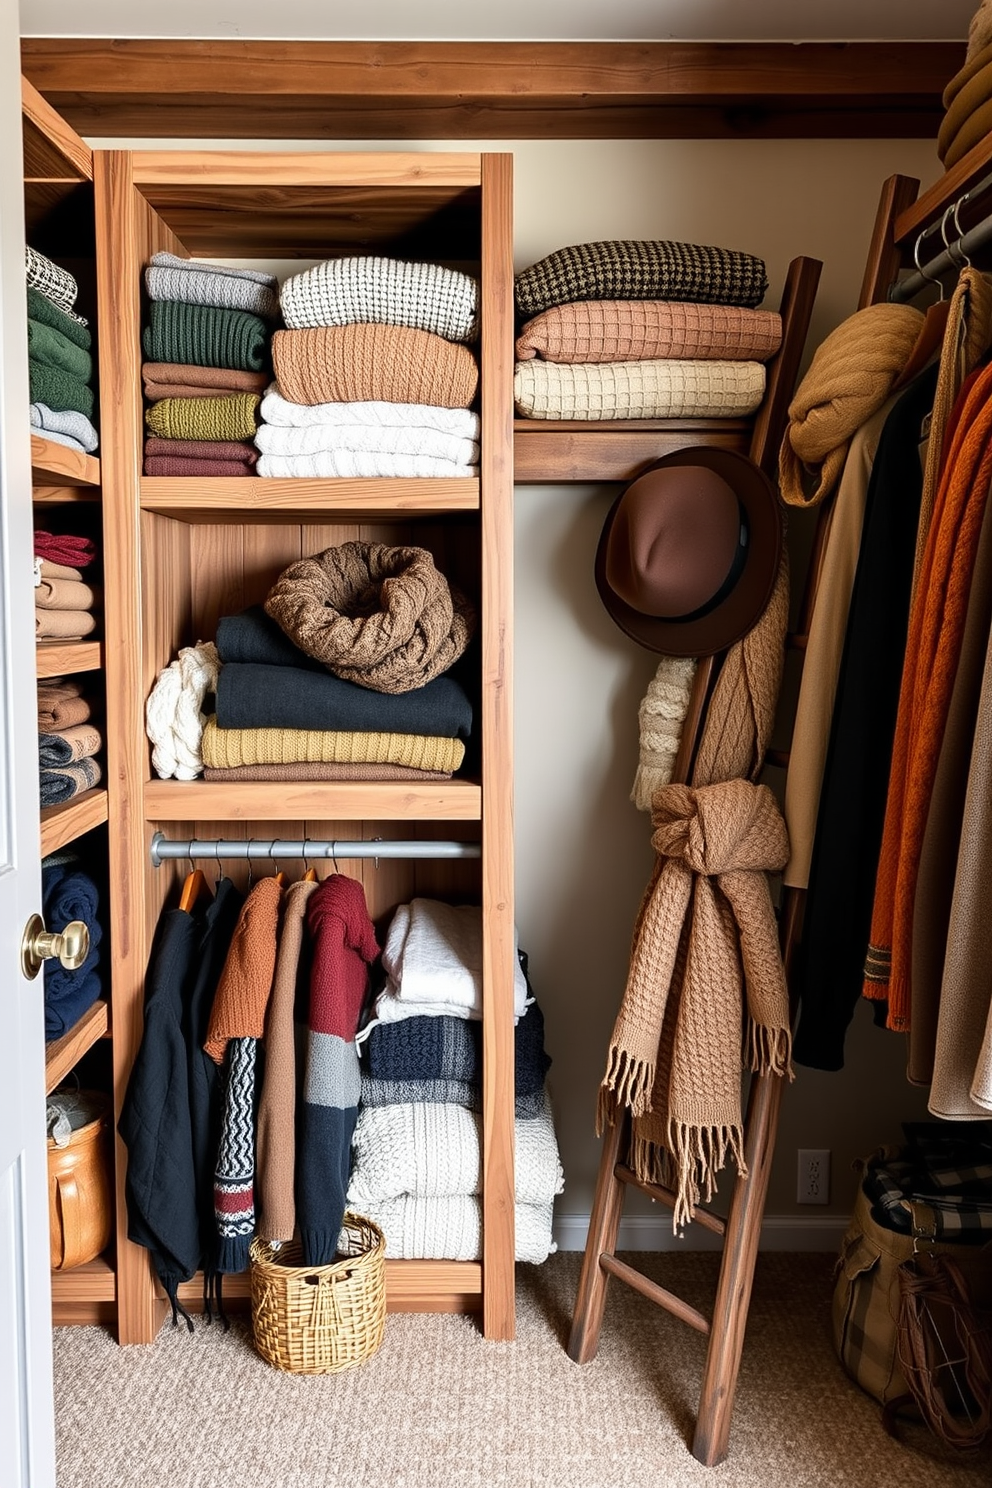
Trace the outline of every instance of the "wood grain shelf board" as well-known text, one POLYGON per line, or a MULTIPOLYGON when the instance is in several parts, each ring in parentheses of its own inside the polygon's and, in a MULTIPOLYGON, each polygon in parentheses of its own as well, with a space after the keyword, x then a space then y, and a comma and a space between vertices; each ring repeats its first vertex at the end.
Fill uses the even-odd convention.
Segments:
POLYGON ((904 137, 934 139, 942 117, 941 92, 965 60, 965 42, 588 42, 286 41, 23 38, 22 70, 82 135, 190 138, 385 139, 904 137))
POLYGON ((259 477, 194 479, 193 478, 142 477, 140 503, 143 510, 187 520, 226 522, 304 520, 323 522, 335 514, 374 519, 477 511, 480 503, 479 479, 451 478, 367 480, 359 479, 264 479, 259 477))
POLYGON ((63 804, 42 808, 40 815, 41 821, 41 854, 45 856, 60 849, 96 827, 106 822, 108 818, 108 805, 106 789, 95 787, 63 804))
POLYGON ((23 172, 25 179, 38 178, 46 179, 67 177, 79 180, 93 180, 92 150, 27 79, 21 77, 23 156, 23 172))
MULTIPOLYGON (((481 1263, 438 1260, 387 1260, 385 1266, 387 1309, 392 1312, 429 1311, 465 1312, 477 1310, 481 1304, 482 1268, 481 1263)), ((224 1303, 245 1303, 250 1297, 250 1275, 245 1272, 224 1277, 224 1303)), ((178 1298, 188 1310, 197 1311, 202 1305, 202 1277, 198 1275, 190 1281, 179 1285, 178 1298)), ((165 1296, 156 1283, 156 1293, 165 1296)))
POLYGON ((359 782, 240 782, 233 784, 200 781, 149 781, 144 789, 144 813, 146 821, 160 822, 229 821, 401 821, 428 820, 475 821, 481 818, 481 790, 477 783, 465 780, 418 784, 407 781, 359 782))
POLYGON ((80 1266, 63 1271, 52 1271, 51 1276, 53 1308, 63 1304, 90 1302, 114 1302, 116 1295, 116 1279, 112 1264, 106 1256, 102 1255, 80 1266))
POLYGON ((36 672, 39 679, 89 672, 101 669, 103 665, 103 652, 102 643, 98 641, 79 640, 75 641, 51 641, 39 642, 36 648, 36 672))
POLYGON ((32 483, 41 486, 74 485, 100 486, 100 462, 96 457, 60 444, 46 440, 41 436, 31 433, 31 446, 32 483))
POLYGON ((98 504, 101 499, 101 492, 97 486, 57 485, 44 485, 34 484, 32 490, 32 501, 35 506, 52 505, 62 506, 82 503, 87 504, 98 504))
POLYGON ((98 999, 68 1032, 58 1039, 46 1045, 46 1094, 50 1093, 71 1071, 86 1052, 107 1033, 109 1023, 107 1003, 98 999))
POLYGON ((750 440, 751 423, 739 420, 692 422, 684 421, 628 421, 605 424, 601 423, 515 420, 514 427, 514 481, 523 484, 628 481, 640 472, 648 463, 674 451, 696 445, 747 451, 750 440))

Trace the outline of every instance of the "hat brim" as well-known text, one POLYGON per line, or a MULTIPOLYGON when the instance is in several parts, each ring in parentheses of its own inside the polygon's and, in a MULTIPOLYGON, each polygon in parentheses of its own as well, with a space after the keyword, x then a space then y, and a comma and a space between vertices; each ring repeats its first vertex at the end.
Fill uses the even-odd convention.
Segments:
POLYGON ((613 620, 626 635, 651 651, 678 657, 710 656, 726 649, 748 633, 763 613, 771 597, 779 570, 783 543, 782 511, 772 482, 755 463, 737 451, 701 446, 679 450, 650 464, 620 493, 608 513, 596 552, 595 577, 601 600, 613 620), (687 620, 660 618, 645 614, 628 605, 610 586, 606 577, 606 555, 610 532, 622 498, 634 483, 655 470, 680 466, 705 466, 715 471, 732 487, 747 515, 749 534, 747 550, 740 576, 728 594, 703 615, 687 620))

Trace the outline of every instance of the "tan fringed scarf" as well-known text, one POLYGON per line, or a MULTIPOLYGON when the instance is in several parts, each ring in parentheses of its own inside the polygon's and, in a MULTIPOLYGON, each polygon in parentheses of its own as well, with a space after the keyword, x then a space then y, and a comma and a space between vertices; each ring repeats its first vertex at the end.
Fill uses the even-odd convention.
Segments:
POLYGON ((691 1218, 700 1197, 711 1198, 715 1176, 730 1155, 745 1174, 740 1093, 742 1062, 757 1073, 792 1074, 788 995, 766 874, 783 868, 788 856, 787 830, 771 791, 755 783, 770 735, 781 676, 788 605, 788 569, 784 560, 770 604, 754 629, 728 652, 710 703, 691 785, 668 785, 654 793, 652 842, 658 857, 635 924, 630 970, 599 1096, 597 1129, 614 1120, 621 1105, 633 1114, 630 1163, 637 1176, 675 1190, 675 1230, 691 1218))

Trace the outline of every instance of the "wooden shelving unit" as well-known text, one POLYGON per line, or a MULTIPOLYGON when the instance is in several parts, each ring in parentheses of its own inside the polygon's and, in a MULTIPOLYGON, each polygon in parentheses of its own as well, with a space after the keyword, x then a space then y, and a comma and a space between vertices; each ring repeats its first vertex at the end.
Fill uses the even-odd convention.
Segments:
POLYGON ((46 1046, 46 1094, 50 1093, 72 1070, 82 1057, 96 1042, 107 1034, 109 1028, 108 1005, 103 999, 98 999, 83 1015, 71 1030, 46 1046))
MULTIPOLYGON (((32 481, 36 487, 54 487, 60 490, 65 487, 100 487, 100 462, 96 457, 32 433, 31 442, 32 481)), ((65 495, 57 497, 45 495, 44 500, 66 500, 65 495)), ((89 496, 77 496, 69 499, 98 499, 95 493, 89 496)))
POLYGON ((397 478, 390 482, 390 489, 383 490, 382 483, 356 479, 213 478, 200 482, 180 478, 142 477, 140 495, 140 509, 189 521, 235 522, 324 520, 335 514, 365 520, 395 520, 399 514, 412 519, 461 512, 477 512, 480 504, 479 480, 457 478, 415 479, 397 478))
POLYGON ((455 779, 420 785, 411 781, 318 783, 312 782, 241 782, 235 792, 230 785, 200 780, 191 782, 149 781, 144 792, 144 813, 147 821, 283 821, 301 818, 346 821, 404 821, 429 820, 480 821, 482 789, 479 783, 455 779))
POLYGON ((38 643, 36 650, 36 669, 38 679, 48 679, 59 676, 78 674, 101 670, 103 666, 103 647, 100 641, 46 641, 38 643))
POLYGON ((42 856, 59 851, 86 833, 108 821, 108 798, 106 790, 100 787, 94 787, 65 803, 40 809, 42 856))
POLYGON ((560 484, 578 482, 628 482, 649 462, 680 449, 699 445, 747 452, 752 424, 751 420, 665 421, 620 421, 608 423, 516 419, 514 425, 514 480, 521 484, 560 484))

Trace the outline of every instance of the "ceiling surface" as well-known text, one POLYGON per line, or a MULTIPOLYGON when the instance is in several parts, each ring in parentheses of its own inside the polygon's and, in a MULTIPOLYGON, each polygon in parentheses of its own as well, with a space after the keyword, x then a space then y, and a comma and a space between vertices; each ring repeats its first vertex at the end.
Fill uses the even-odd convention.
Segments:
POLYGON ((197 0, 47 0, 20 0, 21 34, 26 36, 298 39, 343 40, 685 40, 714 41, 963 40, 978 0, 776 0, 639 0, 504 0, 466 5, 465 0, 364 0, 359 4, 327 0, 197 0))

